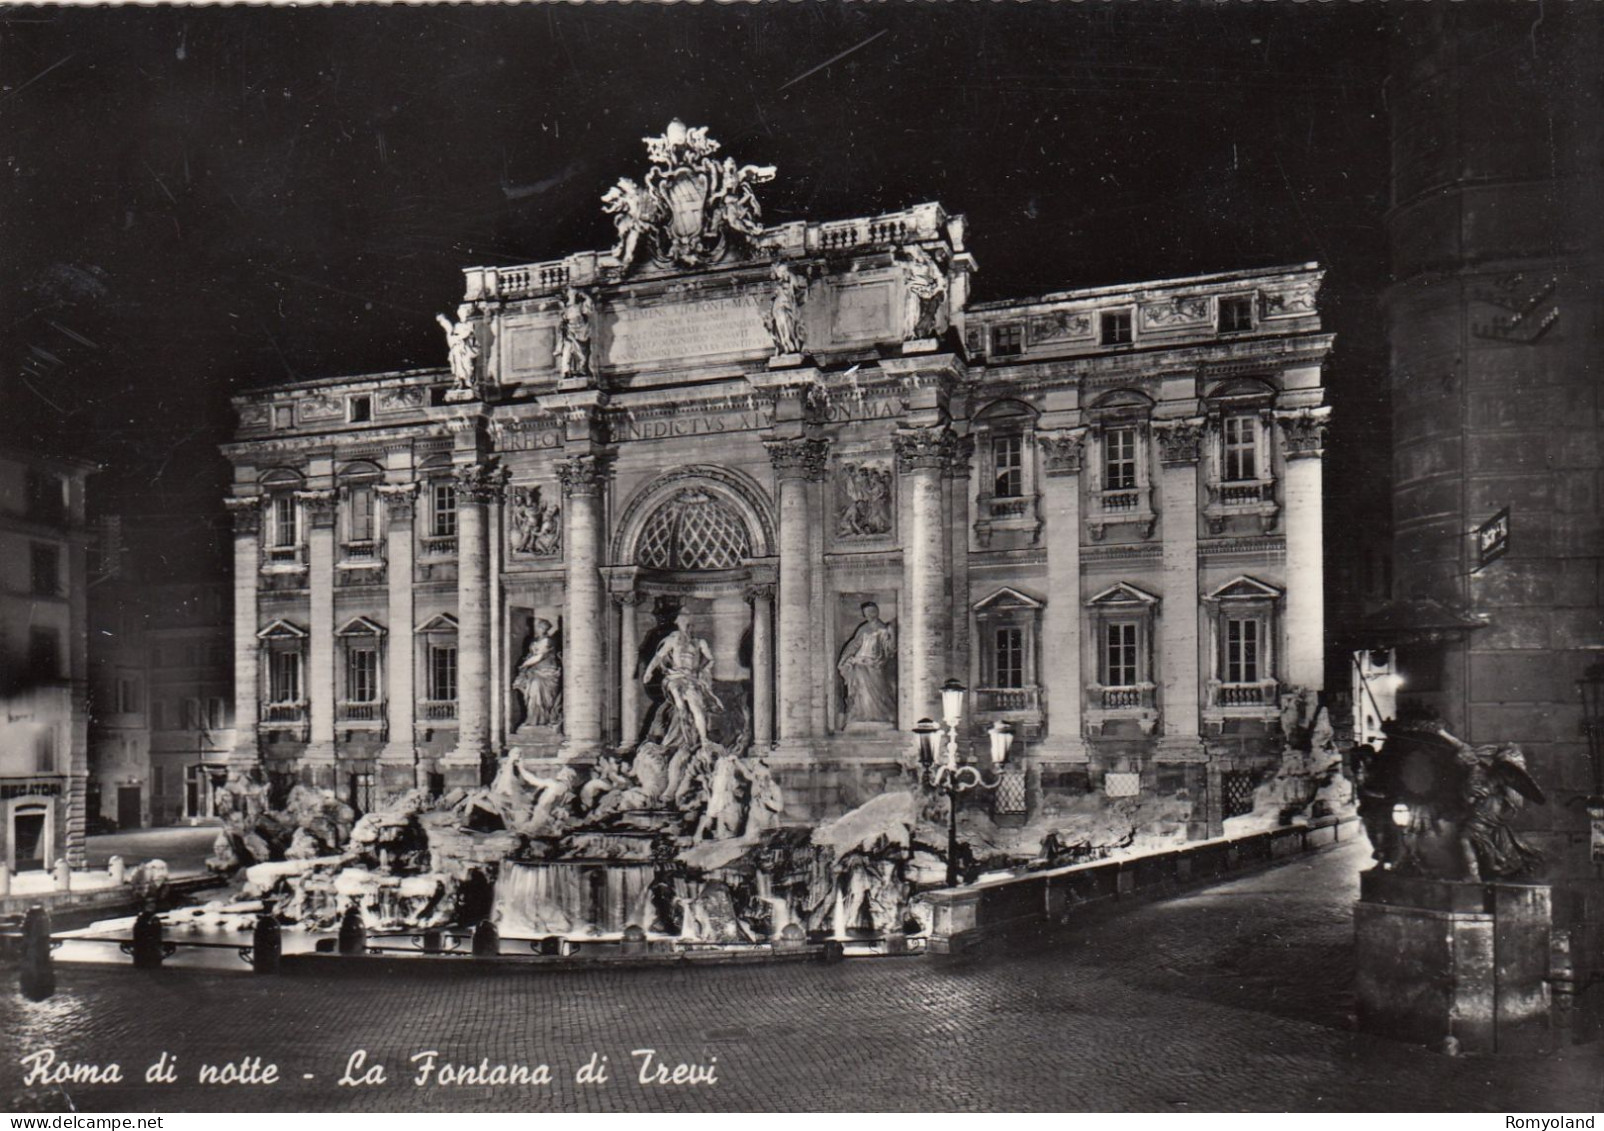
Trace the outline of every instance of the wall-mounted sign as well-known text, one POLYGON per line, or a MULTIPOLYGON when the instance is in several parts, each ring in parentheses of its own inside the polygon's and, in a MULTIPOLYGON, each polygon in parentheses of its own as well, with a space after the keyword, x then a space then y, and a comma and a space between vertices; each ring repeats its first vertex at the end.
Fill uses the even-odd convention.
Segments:
POLYGON ((1510 511, 1507 506, 1478 527, 1475 532, 1478 571, 1505 554, 1508 548, 1510 532, 1510 511))

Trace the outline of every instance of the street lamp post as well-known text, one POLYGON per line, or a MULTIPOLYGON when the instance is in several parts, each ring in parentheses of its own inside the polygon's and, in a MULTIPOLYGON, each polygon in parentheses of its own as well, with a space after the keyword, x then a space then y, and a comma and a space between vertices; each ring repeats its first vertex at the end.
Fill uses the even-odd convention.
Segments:
MULTIPOLYGON (((919 742, 920 782, 946 794, 949 804, 949 819, 946 884, 951 888, 959 885, 958 858, 960 845, 957 828, 958 797, 975 789, 995 790, 1001 782, 1000 774, 988 782, 978 767, 960 764, 958 736, 966 687, 955 679, 949 679, 941 689, 943 722, 947 729, 944 757, 938 762, 937 749, 942 727, 928 718, 923 718, 912 728, 919 742)), ((1014 737, 1009 727, 1000 720, 989 729, 991 758, 994 768, 1001 768, 1014 737)))

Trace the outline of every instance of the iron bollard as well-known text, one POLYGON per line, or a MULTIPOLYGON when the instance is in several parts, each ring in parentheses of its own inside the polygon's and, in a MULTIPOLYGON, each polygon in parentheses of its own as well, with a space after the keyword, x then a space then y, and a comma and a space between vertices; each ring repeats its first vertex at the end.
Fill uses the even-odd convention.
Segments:
POLYGON ((260 974, 275 974, 279 972, 282 944, 280 928, 273 913, 273 904, 269 901, 264 901, 263 909, 256 921, 253 932, 252 959, 253 972, 260 974))
POLYGON ((444 945, 442 932, 437 929, 425 930, 422 936, 422 946, 425 953, 438 954, 443 951, 444 945))
POLYGON ((499 933, 495 925, 488 919, 484 919, 476 926, 472 938, 472 954, 476 957, 493 957, 499 955, 499 933))
POLYGON ((135 920, 132 933, 132 952, 134 967, 141 969, 157 969, 162 966, 166 953, 163 937, 163 923, 152 903, 148 903, 135 920))
POLYGON ((21 993, 30 1000, 41 1001, 52 996, 56 988, 56 980, 53 966, 50 916, 43 907, 35 906, 27 912, 24 920, 19 985, 21 993))
POLYGON ((648 952, 648 940, 645 930, 637 924, 629 924, 624 930, 622 940, 621 953, 626 956, 634 956, 643 955, 648 952))
POLYGON ((839 939, 825 939, 821 959, 825 964, 835 964, 844 960, 844 945, 839 939))
POLYGON ((365 954, 367 950, 366 937, 366 930, 359 907, 353 902, 347 909, 342 918, 338 933, 338 952, 343 955, 358 955, 365 954))

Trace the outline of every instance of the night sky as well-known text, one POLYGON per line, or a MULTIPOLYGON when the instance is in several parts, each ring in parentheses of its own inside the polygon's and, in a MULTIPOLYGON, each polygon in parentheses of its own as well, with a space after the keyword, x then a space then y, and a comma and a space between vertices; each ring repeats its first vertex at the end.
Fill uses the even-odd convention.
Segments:
POLYGON ((937 200, 970 218, 977 301, 1188 273, 1318 260, 1330 268, 1323 305, 1340 342, 1329 380, 1350 435, 1374 424, 1384 354, 1375 297, 1387 280, 1383 216, 1387 204, 1384 5, 1149 3, 798 6, 247 9, 0 9, 1 321, 0 426, 9 441, 97 458, 108 470, 91 481, 93 511, 220 510, 231 393, 268 382, 444 362, 435 313, 455 306, 464 265, 530 263, 612 243, 598 198, 619 176, 645 173, 643 138, 675 117, 705 126, 739 162, 778 165, 779 177, 759 193, 768 223, 846 218, 937 200))

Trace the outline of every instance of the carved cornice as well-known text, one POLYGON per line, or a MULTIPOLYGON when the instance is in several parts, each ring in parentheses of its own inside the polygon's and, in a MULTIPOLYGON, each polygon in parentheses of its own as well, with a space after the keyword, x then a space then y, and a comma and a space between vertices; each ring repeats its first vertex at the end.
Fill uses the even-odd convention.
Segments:
POLYGON ((593 454, 581 454, 555 464, 565 498, 584 497, 595 497, 605 476, 600 458, 593 454))
POLYGON ((301 504, 309 517, 310 523, 315 529, 333 527, 337 495, 334 490, 304 490, 295 492, 294 496, 301 504))
POLYGON ((223 503, 233 519, 234 533, 238 536, 253 536, 259 533, 261 524, 263 496, 227 497, 223 503))
POLYGON ((824 438, 810 437, 764 440, 777 476, 782 479, 799 478, 811 481, 822 481, 825 476, 830 441, 824 438))
POLYGON ((1086 428, 1074 428, 1055 431, 1040 431, 1035 434, 1043 454, 1045 474, 1051 478, 1078 474, 1082 468, 1084 445, 1087 433, 1086 428))
POLYGON ((919 470, 941 470, 951 459, 958 439, 950 429, 943 425, 899 429, 892 437, 900 472, 906 474, 919 470))
POLYGON ((1326 433, 1331 413, 1330 406, 1276 412, 1275 417, 1282 431, 1286 459, 1319 458, 1323 456, 1326 433))
POLYGON ((1162 465, 1169 466, 1195 463, 1199 460, 1204 430, 1204 420, 1199 417, 1176 421, 1159 421, 1154 423, 1154 431, 1160 447, 1160 461, 1162 465))
POLYGON ((386 513, 390 521, 411 520, 414 515, 419 488, 417 483, 381 485, 375 489, 384 502, 386 513))

